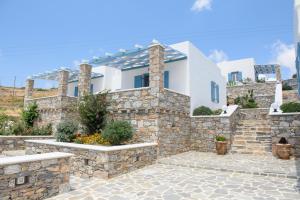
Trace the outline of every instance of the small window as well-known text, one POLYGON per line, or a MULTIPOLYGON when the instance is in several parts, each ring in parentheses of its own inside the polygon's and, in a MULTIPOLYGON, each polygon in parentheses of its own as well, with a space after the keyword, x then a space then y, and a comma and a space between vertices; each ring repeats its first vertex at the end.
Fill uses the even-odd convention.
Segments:
POLYGON ((211 81, 211 101, 217 103, 219 103, 219 85, 217 84, 213 81, 211 81))
POLYGON ((169 71, 165 71, 164 74, 164 88, 169 88, 169 71))
POLYGON ((75 86, 74 92, 74 96, 77 97, 78 97, 78 86, 75 86))
POLYGON ((146 74, 135 76, 134 79, 134 88, 147 87, 149 87, 149 73, 144 73, 146 74))
POLYGON ((90 86, 90 93, 93 94, 94 92, 94 85, 92 83, 90 86))

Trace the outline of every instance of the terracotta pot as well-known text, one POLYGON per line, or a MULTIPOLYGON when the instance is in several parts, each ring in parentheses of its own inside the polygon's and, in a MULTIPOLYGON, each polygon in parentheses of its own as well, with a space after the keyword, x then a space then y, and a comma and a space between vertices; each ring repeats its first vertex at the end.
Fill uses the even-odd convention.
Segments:
POLYGON ((218 155, 225 155, 227 152, 227 141, 216 141, 216 150, 218 155))
POLYGON ((276 151, 277 155, 280 159, 289 160, 290 158, 291 153, 291 149, 292 145, 290 144, 276 144, 276 151))

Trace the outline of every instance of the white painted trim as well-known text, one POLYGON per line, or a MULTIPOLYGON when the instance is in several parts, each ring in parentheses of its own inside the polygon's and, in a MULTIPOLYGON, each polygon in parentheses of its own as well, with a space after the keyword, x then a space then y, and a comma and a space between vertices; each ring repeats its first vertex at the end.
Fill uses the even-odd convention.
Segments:
POLYGON ((11 136, 0 136, 0 139, 7 138, 12 138, 10 139, 17 138, 54 138, 54 136, 21 136, 17 135, 19 136, 15 136, 9 135, 11 136))
POLYGON ((74 154, 58 152, 53 152, 51 153, 38 154, 32 155, 16 156, 12 157, 8 157, 0 158, 0 166, 10 165, 15 164, 32 162, 46 160, 54 159, 65 158, 73 156, 74 154))
POLYGON ((91 145, 83 144, 69 143, 61 142, 57 142, 53 140, 25 140, 25 142, 29 142, 33 143, 60 146, 64 147, 77 148, 91 150, 101 151, 106 152, 123 150, 130 149, 146 147, 151 146, 157 146, 157 143, 148 143, 130 144, 126 145, 110 146, 91 145))
POLYGON ((300 112, 290 113, 285 113, 275 112, 277 113, 273 112, 268 114, 271 116, 281 116, 294 115, 300 115, 300 112))
POLYGON ((188 97, 189 97, 191 96, 178 92, 177 91, 166 88, 164 88, 165 90, 171 92, 181 95, 188 97))
POLYGON ((230 105, 229 107, 228 105, 227 112, 226 114, 223 113, 219 115, 206 115, 196 116, 192 116, 190 117, 197 118, 220 118, 229 117, 238 109, 238 105, 230 105))
POLYGON ((121 90, 117 90, 109 92, 110 93, 127 92, 125 91, 138 91, 143 90, 150 89, 150 87, 142 87, 138 88, 134 88, 121 90))

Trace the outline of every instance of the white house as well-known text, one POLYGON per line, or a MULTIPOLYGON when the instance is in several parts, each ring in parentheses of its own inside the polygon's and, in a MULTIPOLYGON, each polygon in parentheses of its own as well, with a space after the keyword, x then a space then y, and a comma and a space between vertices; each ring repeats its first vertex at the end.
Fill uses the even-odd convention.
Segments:
POLYGON ((248 78, 250 78, 253 82, 255 79, 255 70, 254 68, 255 62, 254 58, 245 58, 247 59, 243 59, 231 61, 226 61, 219 63, 218 64, 219 67, 223 76, 226 77, 227 82, 229 81, 240 82, 245 79, 248 78))
MULTIPOLYGON (((217 65, 209 60, 203 53, 190 42, 186 41, 187 42, 177 43, 169 46, 165 46, 165 61, 164 82, 165 88, 187 95, 191 97, 191 111, 195 108, 202 105, 215 109, 221 108, 222 106, 226 104, 226 81, 217 65)), ((105 89, 113 91, 120 90, 124 90, 149 86, 149 76, 148 72, 149 68, 149 63, 148 48, 139 48, 127 51, 123 50, 114 55, 91 59, 89 62, 93 67, 92 72, 91 92, 97 93, 105 89)), ((78 96, 78 80, 71 80, 68 85, 68 96, 78 96)))
POLYGON ((276 81, 276 79, 281 79, 280 68, 280 66, 275 64, 259 65, 256 64, 254 58, 244 58, 246 59, 242 59, 230 61, 226 61, 218 63, 218 67, 220 68, 222 75, 226 78, 227 82, 231 81, 236 83, 240 83, 248 79, 248 83, 250 80, 254 82, 260 79, 264 79, 266 81, 276 81))

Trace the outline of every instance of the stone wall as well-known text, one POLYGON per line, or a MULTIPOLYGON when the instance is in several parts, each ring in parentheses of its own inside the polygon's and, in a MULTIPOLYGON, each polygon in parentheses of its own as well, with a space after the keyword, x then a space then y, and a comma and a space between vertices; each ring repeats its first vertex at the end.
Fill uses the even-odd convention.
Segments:
POLYGON ((43 153, 59 151, 61 152, 71 153, 75 155, 71 158, 71 173, 77 176, 86 178, 90 177, 111 178, 121 174, 129 172, 143 167, 152 164, 156 161, 157 157, 157 144, 153 143, 137 144, 133 145, 111 146, 113 147, 101 146, 89 145, 66 143, 57 142, 49 141, 42 141, 26 140, 26 153, 29 154, 43 153))
POLYGON ((300 157, 300 113, 285 113, 281 114, 275 114, 269 115, 270 119, 271 128, 273 152, 274 153, 275 148, 274 148, 276 143, 278 142, 281 137, 285 137, 288 141, 289 143, 293 145, 292 154, 298 157, 300 157))
POLYGON ((70 166, 69 159, 72 154, 60 153, 50 153, 48 154, 31 155, 12 157, 0 158, 0 200, 25 200, 23 199, 31 200, 44 199, 70 190, 69 181, 69 170, 70 166))
POLYGON ((190 145, 189 141, 190 137, 190 119, 189 115, 190 105, 190 97, 185 95, 181 94, 165 89, 159 93, 155 92, 149 88, 138 89, 114 92, 108 94, 108 101, 110 102, 110 106, 108 109, 110 113, 110 118, 116 120, 125 120, 130 122, 133 126, 135 130, 134 138, 130 143, 143 142, 158 142, 159 148, 159 155, 164 156, 176 154, 183 152, 188 151, 190 145))
POLYGON ((291 79, 283 80, 283 85, 286 84, 292 87, 294 91, 295 90, 298 90, 298 85, 296 77, 295 79, 291 79))
POLYGON ((253 90, 254 97, 257 102, 259 107, 264 108, 268 108, 274 102, 275 98, 276 82, 268 82, 264 83, 252 83, 236 86, 227 86, 227 96, 231 98, 236 98, 239 96, 243 96, 247 94, 249 90, 253 90))
POLYGON ((75 111, 77 103, 77 98, 75 97, 61 96, 54 96, 52 97, 47 97, 35 99, 26 100, 25 102, 25 106, 31 103, 36 102, 38 106, 39 116, 38 120, 35 122, 37 126, 44 126, 48 124, 52 124, 52 128, 54 133, 56 132, 56 126, 62 121, 66 119, 71 119, 73 120, 77 118, 77 115, 75 111))
POLYGON ((225 136, 229 142, 228 143, 228 151, 230 148, 231 144, 236 128, 239 117, 240 112, 238 108, 229 116, 195 116, 191 118, 191 149, 193 150, 205 152, 215 152, 215 137, 220 134, 225 136))
POLYGON ((285 90, 287 91, 282 91, 283 93, 282 92, 283 96, 283 103, 292 102, 299 102, 300 100, 299 96, 298 95, 298 91, 296 90, 285 90))
POLYGON ((43 139, 53 139, 53 136, 0 136, 0 154, 4 151, 24 150, 25 150, 25 140, 32 139, 36 140, 43 139))

